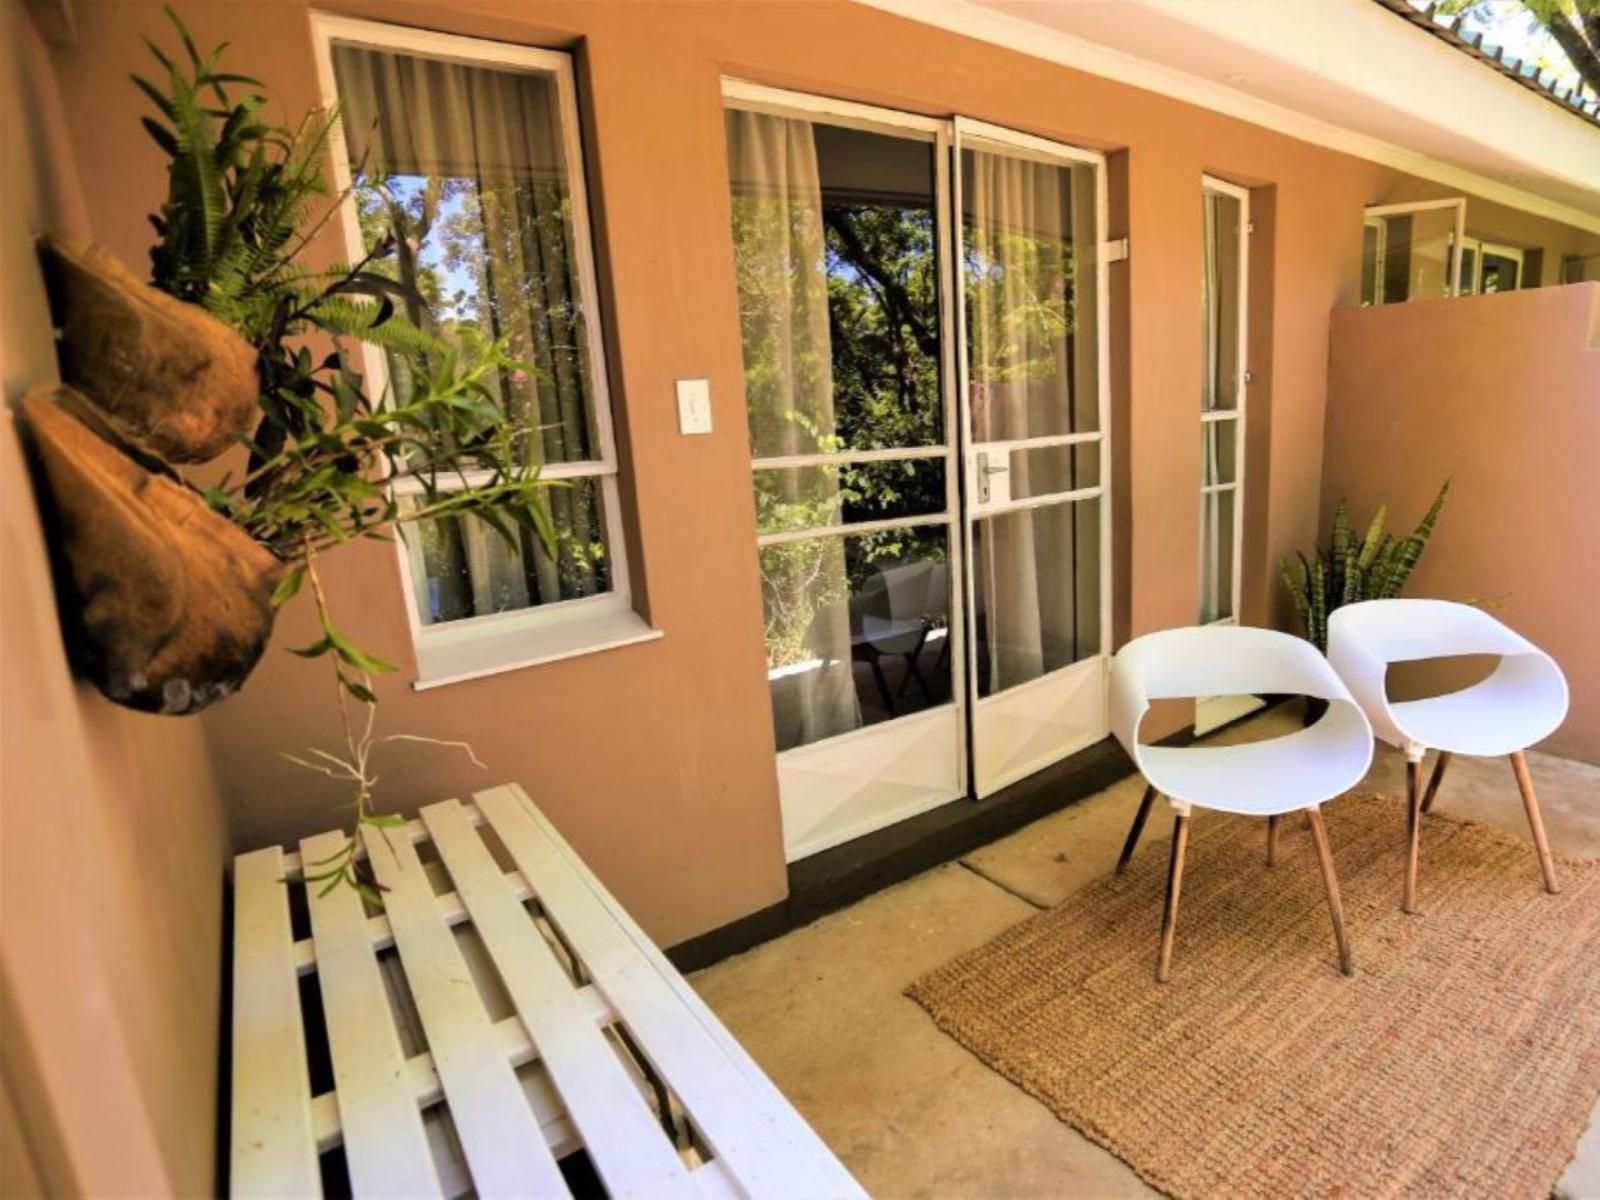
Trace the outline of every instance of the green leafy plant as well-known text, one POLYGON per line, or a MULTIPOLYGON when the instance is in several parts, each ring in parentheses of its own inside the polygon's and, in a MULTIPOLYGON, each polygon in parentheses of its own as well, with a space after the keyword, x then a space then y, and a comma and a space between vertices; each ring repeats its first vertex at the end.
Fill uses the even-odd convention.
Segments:
POLYGON ((1304 637, 1326 652, 1329 615, 1340 606, 1366 600, 1394 598, 1400 594, 1425 549, 1451 486, 1447 479, 1417 527, 1403 539, 1386 532, 1388 505, 1380 506, 1362 537, 1356 538, 1346 501, 1341 499, 1335 513, 1331 545, 1316 550, 1313 560, 1299 553, 1297 566, 1280 559, 1280 573, 1304 625, 1304 637))
MULTIPOLYGON (((173 54, 144 39, 163 71, 159 82, 135 76, 133 81, 156 108, 141 123, 167 157, 167 198, 151 220, 158 239, 151 253, 152 286, 202 308, 238 331, 257 351, 260 421, 243 442, 249 453, 244 471, 200 490, 207 503, 288 565, 271 603, 284 606, 310 583, 322 637, 292 652, 333 665, 346 748, 344 758, 316 750, 290 760, 355 786, 356 827, 388 828, 399 820, 374 811, 371 758, 376 746, 395 740, 432 741, 411 735, 374 736, 374 678, 395 666, 362 649, 335 623, 317 567, 320 554, 358 538, 387 538, 402 525, 445 517, 475 517, 517 546, 523 530, 548 549, 556 544, 547 489, 527 451, 539 430, 512 419, 500 395, 505 380, 532 377, 538 370, 466 321, 435 334, 410 317, 428 309, 414 283, 379 269, 400 244, 395 227, 379 230, 361 261, 319 269, 304 263, 306 249, 347 197, 329 195, 321 173, 338 113, 312 110, 293 128, 266 122, 260 81, 220 69, 226 43, 203 54, 175 10, 166 8, 182 48, 173 54), (351 339, 386 351, 396 376, 407 381, 405 395, 372 395, 346 348, 351 339), (350 701, 369 706, 365 722, 351 718, 350 701), (308 337, 332 343, 331 352, 313 352, 308 337)), ((373 882, 360 873, 355 838, 307 879, 350 883, 374 899, 373 882)))

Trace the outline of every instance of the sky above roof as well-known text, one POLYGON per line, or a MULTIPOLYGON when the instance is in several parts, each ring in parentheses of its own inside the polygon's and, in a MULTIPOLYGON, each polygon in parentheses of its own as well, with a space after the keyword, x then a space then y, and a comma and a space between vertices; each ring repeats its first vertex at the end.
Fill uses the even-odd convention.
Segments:
POLYGON ((1518 0, 1482 0, 1461 14, 1461 26, 1468 31, 1482 34, 1486 41, 1504 47, 1510 57, 1535 63, 1556 75, 1560 84, 1577 87, 1581 84, 1578 75, 1557 43, 1518 0))

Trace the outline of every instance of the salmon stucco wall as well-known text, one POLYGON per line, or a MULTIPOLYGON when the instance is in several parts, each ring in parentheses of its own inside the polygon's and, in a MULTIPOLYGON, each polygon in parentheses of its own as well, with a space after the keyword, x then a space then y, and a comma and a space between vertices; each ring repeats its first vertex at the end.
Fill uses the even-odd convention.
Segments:
POLYGON ((0 363, 6 405, 0 412, 0 1065, 0 1191, 7 1195, 186 1196, 213 1195, 227 826, 199 721, 131 714, 71 677, 59 625, 44 536, 11 407, 27 389, 56 379, 52 327, 32 240, 49 226, 86 233, 87 222, 46 49, 18 0, 3 0, 0 42, 0 363))
MULTIPOLYGON (((1333 318, 1323 504, 1325 527, 1340 497, 1348 497, 1358 524, 1382 502, 1390 504, 1391 528, 1410 528, 1426 509, 1442 480, 1452 480, 1446 506, 1406 595, 1479 601, 1561 663, 1572 693, 1568 721, 1541 748, 1595 764, 1600 758, 1600 557, 1600 282, 1479 297, 1340 311, 1333 318)), ((1426 693, 1464 682, 1442 663, 1403 682, 1426 693)))
MULTIPOLYGON (((1382 191, 1383 173, 1373 165, 1162 97, 839 0, 695 3, 456 0, 326 0, 324 10, 570 51, 576 60, 633 567, 641 612, 665 635, 660 640, 416 693, 399 562, 390 547, 373 543, 342 551, 327 564, 332 603, 367 646, 404 667, 381 683, 383 728, 471 741, 488 771, 428 748, 399 748, 383 770, 382 800, 401 809, 511 777, 520 781, 651 934, 669 945, 781 900, 787 888, 766 684, 731 244, 720 80, 727 76, 927 114, 963 114, 1112 154, 1114 235, 1130 237, 1131 258, 1113 268, 1114 305, 1129 318, 1113 335, 1115 624, 1120 636, 1195 620, 1198 594, 1201 178, 1205 171, 1250 187, 1262 203, 1252 289, 1270 305, 1253 313, 1245 619, 1286 620, 1271 563, 1314 534, 1319 506, 1329 310, 1356 297, 1362 208, 1382 191), (710 379, 715 433, 686 439, 677 433, 672 381, 686 376, 710 379)), ((205 720, 239 846, 293 838, 341 819, 338 790, 283 763, 278 751, 331 743, 338 724, 325 670, 280 652, 313 639, 308 613, 292 610, 247 689, 205 720)), ((162 197, 159 156, 134 123, 140 100, 125 76, 148 62, 138 37, 166 28, 155 0, 80 0, 78 44, 57 54, 76 157, 109 185, 89 189, 95 234, 130 263, 142 264, 150 239, 144 216, 162 197)), ((192 0, 180 5, 201 43, 231 42, 230 66, 263 79, 286 117, 319 101, 306 0, 192 0)), ((330 259, 341 252, 331 229, 316 248, 330 259)))

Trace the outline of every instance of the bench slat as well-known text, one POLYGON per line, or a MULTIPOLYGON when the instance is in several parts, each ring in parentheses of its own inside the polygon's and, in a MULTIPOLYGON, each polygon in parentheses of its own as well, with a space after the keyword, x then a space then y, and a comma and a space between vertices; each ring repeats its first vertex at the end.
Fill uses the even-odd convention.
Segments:
POLYGON ((382 830, 367 829, 363 840, 377 880, 386 890, 383 897, 394 937, 474 1184, 481 1195, 569 1195, 566 1186, 490 1022, 450 927, 440 917, 431 885, 409 837, 384 838, 382 830))
MULTIPOLYGON (((307 887, 318 982, 322 998, 333 1069, 340 1126, 352 1187, 357 1195, 419 1196, 439 1193, 440 1183, 428 1146, 420 1112, 409 1089, 395 1084, 406 1075, 406 1062, 374 950, 364 903, 354 889, 341 883, 321 896, 324 885, 312 884, 307 887)), ((335 854, 346 844, 347 834, 336 830, 300 842, 301 861, 312 864, 335 854)))
POLYGON ((512 785, 477 794, 476 802, 535 891, 546 912, 659 1073, 681 1101, 708 1146, 747 1195, 808 1197, 865 1196, 857 1183, 732 1038, 664 956, 614 901, 519 788, 512 785))
MULTIPOLYGON (((458 895, 453 891, 437 896, 435 901, 445 922, 453 927, 465 923, 469 917, 458 895)), ((368 937, 375 951, 393 947, 393 937, 387 917, 380 913, 367 918, 368 937)), ((316 954, 310 939, 302 939, 294 944, 294 960, 297 971, 302 976, 312 973, 316 968, 316 954)), ((518 871, 507 875, 507 884, 519 901, 530 899, 533 893, 531 887, 518 871)))
POLYGON ((284 872, 282 847, 271 847, 238 856, 235 861, 234 973, 233 978, 231 1176, 235 1196, 321 1196, 321 1177, 312 1129, 310 1084, 284 872))
POLYGON ((423 807, 420 814, 526 1028, 610 1196, 687 1196, 693 1192, 688 1173, 608 1042, 584 1007, 574 984, 455 800, 423 807))

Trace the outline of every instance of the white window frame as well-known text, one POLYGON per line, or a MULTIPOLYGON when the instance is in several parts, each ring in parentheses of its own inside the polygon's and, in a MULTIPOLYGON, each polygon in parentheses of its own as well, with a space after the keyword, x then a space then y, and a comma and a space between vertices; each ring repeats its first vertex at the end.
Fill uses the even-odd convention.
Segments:
MULTIPOLYGON (((1455 209, 1455 220, 1449 276, 1452 285, 1449 295, 1456 298, 1463 294, 1461 284, 1463 243, 1465 239, 1466 197, 1453 197, 1439 200, 1407 202, 1367 206, 1364 210, 1364 224, 1378 218, 1444 209, 1455 209)), ((1381 275, 1377 285, 1376 305, 1384 303, 1384 291, 1381 275)), ((1385 225, 1384 247, 1387 254, 1387 230, 1385 225)), ((1408 295, 1406 303, 1414 298, 1408 295)))
MULTIPOLYGON (((396 557, 418 669, 413 687, 419 690, 661 637, 633 610, 628 575, 627 539, 618 485, 618 468, 583 158, 578 134, 576 93, 571 56, 561 52, 313 12, 311 20, 322 102, 331 110, 339 102, 331 52, 335 43, 545 76, 556 86, 572 219, 573 247, 589 357, 590 396, 599 459, 544 465, 539 477, 551 480, 598 480, 605 526, 610 590, 599 594, 433 624, 422 621, 406 547, 396 538, 396 557)), ((340 213, 346 247, 353 260, 365 252, 353 194, 349 155, 342 125, 335 123, 330 139, 335 187, 346 197, 340 213)), ((389 376, 384 353, 365 343, 362 349, 367 386, 380 395, 388 392, 389 376)), ((421 485, 412 479, 393 482, 391 492, 398 498, 421 493, 421 485)), ((463 474, 464 487, 487 480, 488 472, 463 474)))
POLYGON ((1111 242, 1105 240, 1109 218, 1108 174, 1105 153, 959 115, 953 118, 952 232, 954 245, 948 282, 954 302, 954 336, 958 374, 958 428, 968 488, 959 512, 963 542, 965 609, 976 613, 975 527, 980 520, 1004 513, 1093 499, 1099 503, 1099 653, 1009 688, 980 697, 976 636, 968 639, 966 692, 971 718, 973 796, 981 800, 1106 736, 1113 635, 1113 518, 1110 483, 1115 464, 1112 437, 1110 346, 1111 329, 1110 284, 1111 242), (966 149, 1029 158, 1056 167, 1091 166, 1094 170, 1094 233, 1086 242, 1093 247, 1096 290, 1096 428, 1091 431, 984 442, 978 452, 971 424, 964 248, 961 232, 965 203, 959 157, 966 149), (999 770, 986 757, 980 723, 1004 722, 1018 707, 1053 695, 1058 703, 1084 680, 1092 681, 1100 706, 1094 735, 1058 745, 1050 760, 999 770), (985 502, 977 492, 978 455, 1082 444, 1098 445, 1097 481, 1093 486, 1000 504, 985 502))
MULTIPOLYGON (((1375 231, 1374 258, 1374 285, 1373 298, 1370 306, 1380 306, 1384 304, 1384 281, 1386 270, 1387 240, 1387 224, 1379 217, 1366 215, 1363 221, 1363 229, 1370 228, 1375 231)), ((1363 260, 1365 255, 1363 246, 1363 260)))
POLYGON ((1469 285, 1461 294, 1476 295, 1484 294, 1482 290, 1485 253, 1516 262, 1516 285, 1511 290, 1523 289, 1526 268, 1525 251, 1521 248, 1487 241, 1479 238, 1469 236, 1464 239, 1464 248, 1474 251, 1474 268, 1469 285))
MULTIPOLYGON (((1234 505, 1229 615, 1212 620, 1211 625, 1240 625, 1241 617, 1247 472, 1248 388, 1250 373, 1248 366, 1250 239, 1253 230, 1249 189, 1205 173, 1201 178, 1202 202, 1208 192, 1228 196, 1239 202, 1238 246, 1243 268, 1238 273, 1236 304, 1238 309, 1235 355, 1238 366, 1233 408, 1201 409, 1202 430, 1222 424, 1233 426, 1234 448, 1234 480, 1228 483, 1206 484, 1202 467, 1198 530, 1200 540, 1197 570, 1202 599, 1207 584, 1205 546, 1205 501, 1209 495, 1232 492, 1234 505)), ((1197 736, 1205 734, 1264 707, 1264 700, 1254 695, 1196 697, 1194 730, 1197 736)), ((1379 236, 1379 259, 1381 263, 1384 242, 1379 236)), ((1376 293, 1382 298, 1381 269, 1376 293)))
MULTIPOLYGON (((1238 325, 1235 350, 1238 371, 1233 407, 1201 410, 1202 427, 1219 424, 1231 424, 1234 435, 1234 481, 1207 484, 1202 473, 1200 524, 1202 540, 1205 526, 1204 497, 1231 491, 1234 495, 1233 545, 1229 616, 1217 619, 1211 624, 1237 624, 1242 594, 1246 472, 1248 367, 1247 363, 1249 314, 1248 243, 1251 227, 1249 190, 1211 175, 1202 175, 1202 197, 1208 192, 1229 196, 1237 201, 1240 207, 1238 242, 1246 269, 1239 271, 1237 293, 1238 325)), ((1202 543, 1199 564, 1202 590, 1205 585, 1205 557, 1202 543)))

